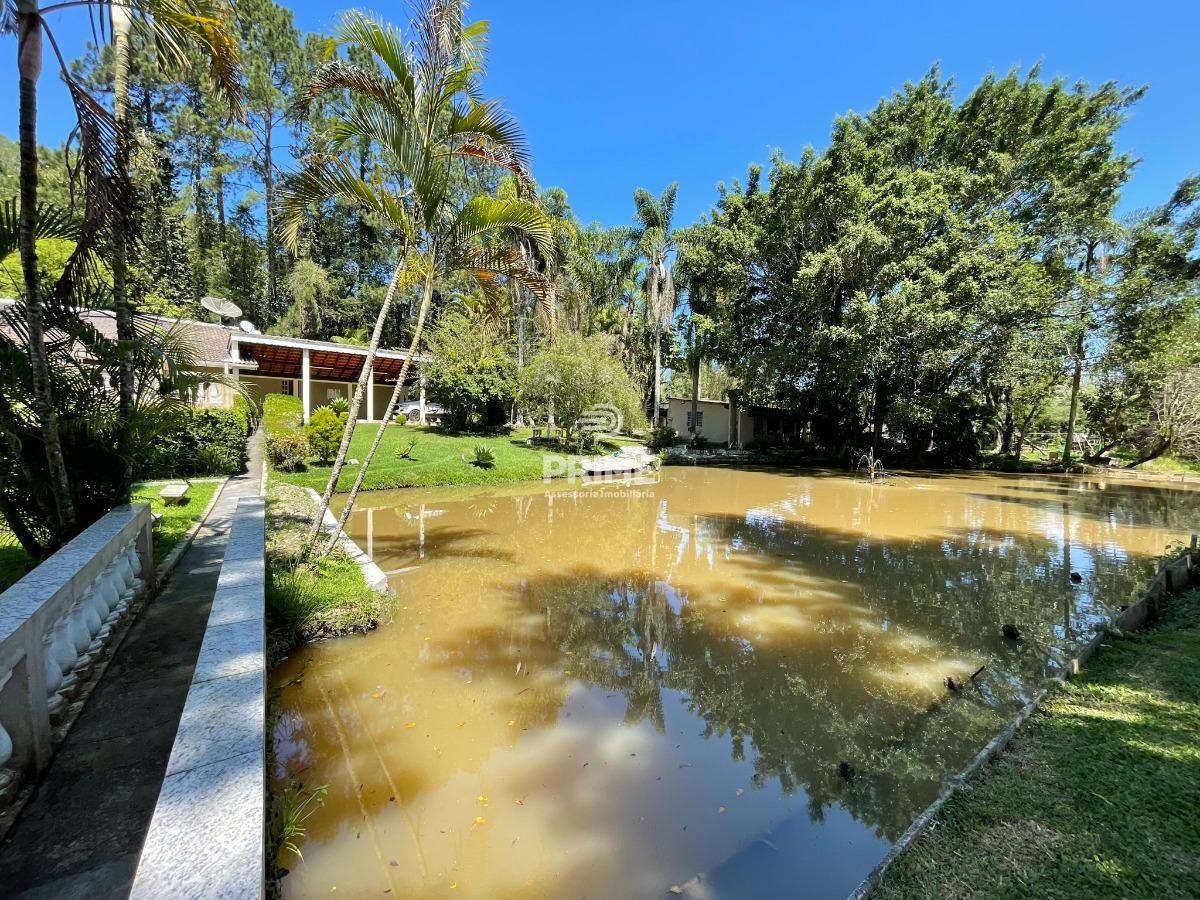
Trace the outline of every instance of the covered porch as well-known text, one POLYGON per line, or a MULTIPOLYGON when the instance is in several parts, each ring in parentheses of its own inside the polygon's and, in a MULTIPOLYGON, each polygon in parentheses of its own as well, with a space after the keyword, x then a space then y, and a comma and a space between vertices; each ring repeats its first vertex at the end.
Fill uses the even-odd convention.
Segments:
MULTIPOLYGON (((312 410, 339 398, 351 399, 366 360, 367 348, 357 346, 266 335, 241 333, 230 337, 227 374, 239 380, 255 400, 260 401, 271 392, 300 397, 305 423, 309 420, 312 410)), ((367 390, 359 415, 359 421, 377 421, 383 416, 407 355, 404 351, 380 349, 368 374, 367 390)), ((424 378, 420 370, 421 359, 418 355, 410 366, 400 396, 400 403, 416 398, 423 409, 425 404, 424 378)))

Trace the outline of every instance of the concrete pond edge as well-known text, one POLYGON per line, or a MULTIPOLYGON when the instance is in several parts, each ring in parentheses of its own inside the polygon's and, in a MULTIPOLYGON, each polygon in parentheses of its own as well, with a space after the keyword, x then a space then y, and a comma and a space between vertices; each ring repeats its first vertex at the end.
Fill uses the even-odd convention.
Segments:
POLYGON ((266 714, 265 569, 265 500, 258 496, 240 498, 232 516, 221 569, 198 656, 151 822, 139 857, 130 896, 131 900, 157 900, 169 897, 259 900, 265 891, 267 721, 266 714))
MULTIPOLYGON (((374 590, 384 592, 389 590, 387 577, 368 555, 343 531, 338 530, 338 521, 327 507, 322 518, 322 527, 329 536, 338 531, 338 541, 347 556, 358 565, 368 586, 374 590)), ((321 504, 321 497, 313 488, 304 488, 318 509, 321 504)))
POLYGON ((1128 632, 1138 630, 1158 614, 1159 602, 1163 597, 1186 588, 1194 574, 1200 570, 1200 557, 1197 550, 1197 536, 1193 534, 1190 547, 1173 559, 1163 564, 1134 603, 1113 616, 1106 625, 1101 625, 1087 642, 1077 649, 1065 666, 1064 675, 1050 678, 1033 697, 985 746, 959 774, 945 776, 938 797, 917 816, 884 857, 848 896, 846 900, 867 900, 878 885, 889 866, 897 859, 921 836, 954 793, 966 787, 970 777, 1002 751, 1023 724, 1036 710, 1052 690, 1080 672, 1086 663, 1109 637, 1112 629, 1128 632))

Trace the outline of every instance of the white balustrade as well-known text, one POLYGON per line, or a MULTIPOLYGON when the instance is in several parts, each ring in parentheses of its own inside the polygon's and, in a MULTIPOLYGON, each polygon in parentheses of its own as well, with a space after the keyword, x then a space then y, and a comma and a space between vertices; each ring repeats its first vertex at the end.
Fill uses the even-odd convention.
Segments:
POLYGON ((0 595, 0 803, 9 798, 16 784, 33 778, 50 762, 53 728, 98 660, 108 651, 115 625, 127 614, 134 599, 154 586, 150 507, 143 503, 116 508, 0 595))
MULTIPOLYGON (((10 787, 15 783, 16 775, 12 770, 6 767, 13 755, 14 747, 11 737, 5 729, 2 721, 0 721, 0 800, 6 796, 10 787)), ((12 673, 0 674, 0 693, 2 693, 6 684, 10 680, 12 673)))

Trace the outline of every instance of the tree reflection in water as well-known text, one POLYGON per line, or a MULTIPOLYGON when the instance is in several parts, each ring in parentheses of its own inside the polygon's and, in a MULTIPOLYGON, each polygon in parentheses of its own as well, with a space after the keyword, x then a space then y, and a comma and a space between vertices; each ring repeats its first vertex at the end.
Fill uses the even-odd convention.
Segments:
MULTIPOLYGON (((593 501, 528 486, 410 502, 405 494, 354 515, 350 530, 395 577, 403 602, 395 623, 370 636, 308 649, 278 669, 281 694, 275 736, 277 778, 331 783, 327 809, 311 820, 305 860, 322 845, 360 852, 345 842, 348 826, 383 863, 399 855, 433 896, 439 889, 436 839, 434 798, 486 796, 488 788, 458 783, 522 747, 505 777, 510 788, 555 777, 535 768, 566 765, 542 736, 558 735, 586 692, 623 704, 622 726, 674 747, 681 716, 693 717, 704 739, 725 743, 730 765, 750 767, 750 786, 799 797, 813 823, 842 808, 882 839, 893 840, 935 795, 945 774, 959 770, 1106 612, 1105 604, 1126 603, 1175 529, 1200 518, 1196 492, 1091 485, 1075 479, 924 478, 878 487, 832 477, 797 478, 701 470, 667 474, 650 499, 593 501), (1001 636, 1009 621, 1023 632, 1020 645, 1001 636), (952 674, 969 686, 949 693, 942 679, 952 674), (857 771, 849 783, 838 772, 843 760, 857 771)), ((584 841, 598 828, 626 830, 628 811, 615 808, 574 824, 549 812, 542 820, 541 840, 584 841)), ((504 850, 519 834, 491 845, 482 830, 466 830, 452 856, 458 861, 504 850)), ((521 875, 530 884, 562 884, 551 852, 521 875)), ((705 777, 730 777, 711 767, 705 777)))

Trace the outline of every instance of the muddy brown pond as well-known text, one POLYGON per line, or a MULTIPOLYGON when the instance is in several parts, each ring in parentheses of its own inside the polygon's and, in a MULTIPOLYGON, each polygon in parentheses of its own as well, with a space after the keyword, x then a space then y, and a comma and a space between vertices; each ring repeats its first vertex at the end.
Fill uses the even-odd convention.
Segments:
POLYGON ((841 474, 668 468, 651 481, 580 487, 559 483, 362 495, 348 530, 388 574, 399 599, 392 619, 370 634, 308 646, 276 668, 274 787, 329 785, 326 799, 307 820, 301 859, 285 853, 284 897, 522 898, 843 897, 937 794, 943 776, 961 769, 1079 641, 1153 573, 1157 557, 1200 519, 1198 492, 1074 478, 912 474, 873 484, 841 474), (944 686, 948 675, 968 682, 959 694, 944 686), (1020 643, 1002 636, 1006 622, 1020 628, 1020 643))

